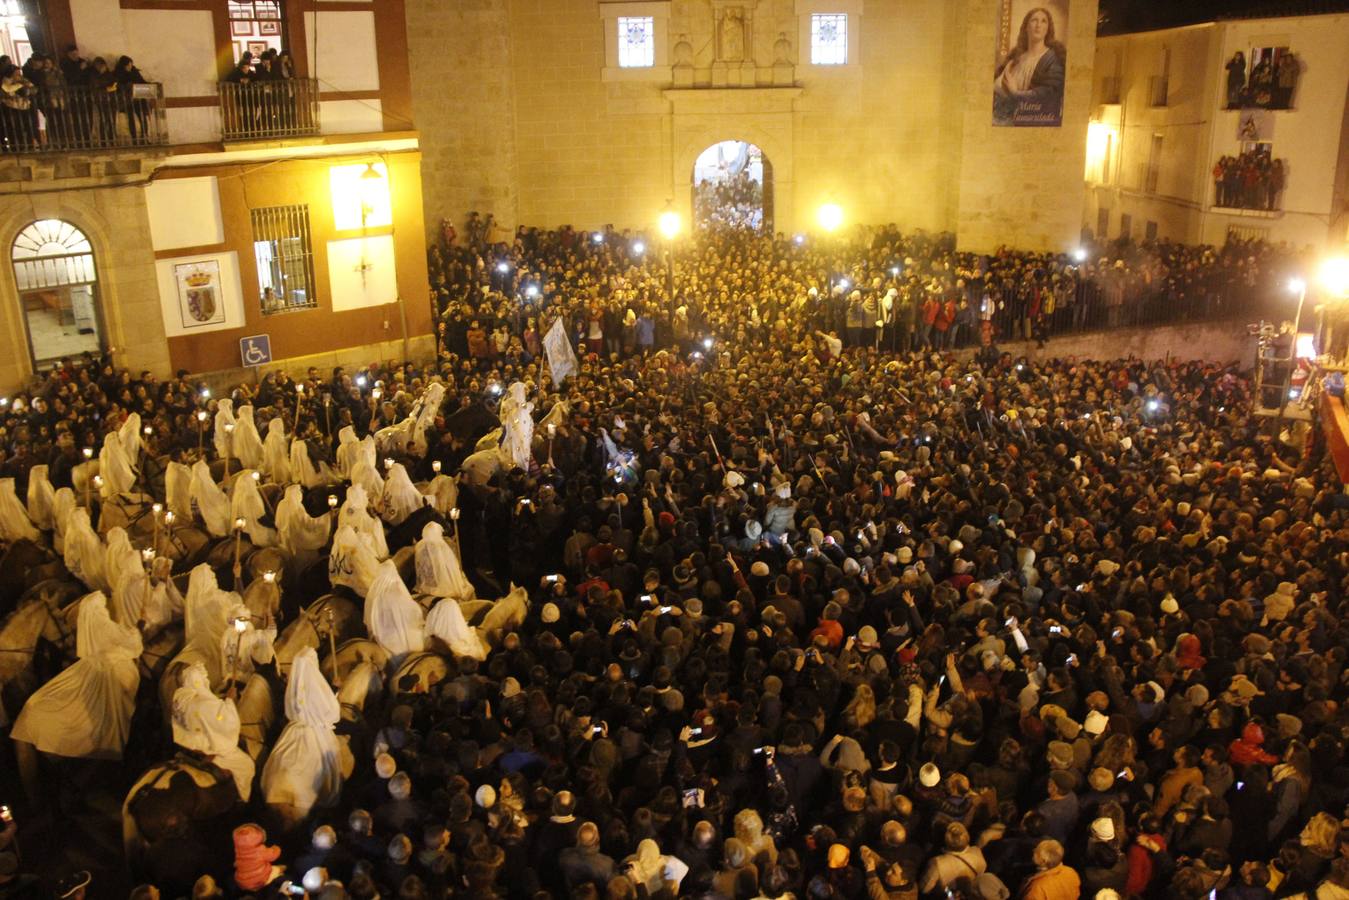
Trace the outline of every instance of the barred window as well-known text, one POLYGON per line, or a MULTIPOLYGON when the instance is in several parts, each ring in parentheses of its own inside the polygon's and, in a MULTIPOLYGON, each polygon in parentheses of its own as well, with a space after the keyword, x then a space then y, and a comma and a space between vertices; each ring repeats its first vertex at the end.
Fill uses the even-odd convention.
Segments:
POLYGON ((251 213, 261 310, 264 315, 313 308, 318 304, 313 292, 314 274, 308 205, 300 204, 253 209, 251 213))
POLYGON ((624 68, 654 67, 655 41, 654 17, 618 17, 618 54, 619 66, 624 68))
POLYGON ((847 14, 829 13, 827 14, 812 14, 811 19, 811 61, 813 65, 847 65, 848 59, 847 14))

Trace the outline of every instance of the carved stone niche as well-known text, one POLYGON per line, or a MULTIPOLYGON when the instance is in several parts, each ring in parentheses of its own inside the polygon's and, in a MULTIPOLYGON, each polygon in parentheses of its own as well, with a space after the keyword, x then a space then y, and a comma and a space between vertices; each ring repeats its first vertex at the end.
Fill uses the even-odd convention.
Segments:
POLYGON ((712 87, 753 87, 756 83, 756 63, 754 57, 754 27, 753 17, 758 0, 712 0, 714 46, 715 50, 711 76, 712 87))

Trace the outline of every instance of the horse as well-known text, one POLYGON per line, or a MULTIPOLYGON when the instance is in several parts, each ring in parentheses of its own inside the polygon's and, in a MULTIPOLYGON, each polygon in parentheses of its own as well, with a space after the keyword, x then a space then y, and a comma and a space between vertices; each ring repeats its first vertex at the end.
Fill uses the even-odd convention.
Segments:
POLYGON ((277 671, 286 676, 296 655, 305 648, 321 649, 327 644, 330 632, 334 643, 340 644, 363 633, 361 610, 358 605, 345 597, 335 593, 322 596, 308 607, 301 610, 299 616, 285 627, 274 643, 277 671))
POLYGON ((457 670, 447 656, 431 651, 423 651, 409 654, 396 669, 391 680, 400 692, 428 692, 457 670), (404 681, 409 677, 414 678, 416 682, 410 683, 404 681))
POLYGON ((19 540, 9 545, 0 559, 0 619, 14 610, 24 592, 40 581, 68 573, 60 557, 47 548, 33 541, 19 540))
POLYGON ((82 585, 70 578, 50 578, 35 584, 24 592, 13 611, 0 626, 0 696, 4 709, 0 711, 15 717, 29 695, 73 660, 75 648, 75 620, 78 614, 78 600, 88 592, 82 585))

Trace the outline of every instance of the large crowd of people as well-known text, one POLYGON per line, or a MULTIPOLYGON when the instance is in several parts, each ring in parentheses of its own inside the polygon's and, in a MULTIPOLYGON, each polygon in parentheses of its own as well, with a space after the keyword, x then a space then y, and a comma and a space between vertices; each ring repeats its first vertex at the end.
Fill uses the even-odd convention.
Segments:
MULTIPOLYGON (((47 580, 4 602, 0 657, 5 717, 31 792, 0 835, 0 896, 45 896, 11 843, 29 829, 59 843, 60 809, 80 804, 65 780, 46 803, 34 787, 82 759, 117 758, 134 898, 228 896, 890 900, 914 898, 1335 898, 1349 894, 1345 601, 1349 532, 1344 494, 1316 448, 1292 448, 1249 419, 1251 383, 1235 368, 1193 361, 1030 359, 1000 352, 998 341, 1041 334, 1056 315, 1078 327, 1146 321, 1150 304, 1180 304, 1194 318, 1248 309, 1295 261, 1272 247, 1093 248, 1092 261, 1010 251, 983 258, 956 252, 948 238, 877 229, 846 243, 711 232, 666 265, 655 242, 630 234, 521 229, 513 247, 443 242, 430 252, 440 311, 438 361, 266 376, 220 397, 181 375, 165 382, 91 361, 59 367, 35 390, 0 401, 0 569, 60 568, 73 636, 43 627, 47 580), (546 338, 557 321, 580 363, 560 384, 549 373, 569 356, 546 338), (944 329, 924 310, 937 297, 958 311, 944 329), (42 636, 19 646, 11 642, 28 616, 42 636)), ((111 896, 105 873, 77 873, 56 896, 111 896)))
POLYGON ((1267 148, 1257 148, 1242 152, 1236 156, 1224 155, 1215 165, 1213 172, 1215 188, 1215 206, 1265 211, 1273 211, 1279 208, 1279 201, 1286 184, 1285 160, 1272 158, 1267 148))

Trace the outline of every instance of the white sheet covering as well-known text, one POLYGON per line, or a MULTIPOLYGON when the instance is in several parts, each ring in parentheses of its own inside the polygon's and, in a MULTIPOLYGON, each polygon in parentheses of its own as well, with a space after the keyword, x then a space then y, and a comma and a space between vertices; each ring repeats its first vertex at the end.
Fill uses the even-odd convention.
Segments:
POLYGON ((349 587, 362 597, 366 596, 379 568, 379 561, 370 548, 368 542, 349 526, 339 526, 333 541, 329 557, 329 576, 331 584, 349 587))
POLYGON ((209 533, 215 537, 224 537, 230 534, 232 529, 232 522, 229 499, 212 477, 209 467, 205 461, 200 460, 193 464, 191 472, 191 497, 209 533))
POLYGON ((55 491, 53 509, 53 547, 59 553, 64 553, 64 540, 66 531, 69 526, 71 515, 77 507, 77 501, 74 491, 70 488, 61 488, 55 491))
POLYGON ((232 519, 244 518, 246 524, 244 529, 252 545, 260 547, 268 547, 277 545, 277 536, 275 530, 263 524, 261 520, 266 513, 266 506, 258 487, 258 482, 253 479, 252 475, 255 470, 245 468, 232 483, 231 505, 230 514, 232 519))
POLYGON ((395 666, 407 653, 423 651, 425 644, 425 624, 423 611, 413 598, 399 575, 396 565, 389 559, 381 564, 366 598, 364 608, 364 622, 371 637, 391 655, 390 665, 395 666))
POLYGON ((303 490, 299 485, 293 484, 286 487, 283 498, 278 505, 275 516, 278 544, 292 554, 302 551, 317 551, 327 543, 332 523, 332 517, 326 514, 316 517, 309 516, 303 505, 303 490))
POLYGON ((317 806, 331 806, 338 800, 342 784, 338 741, 333 730, 340 717, 340 704, 320 671, 317 655, 312 648, 306 648, 297 655, 293 663, 285 697, 285 711, 289 720, 264 766, 261 785, 268 804, 292 807, 301 817, 317 806))
POLYGON ((171 717, 174 743, 186 749, 203 754, 231 773, 241 800, 246 803, 250 797, 255 770, 254 762, 239 745, 240 720, 235 701, 217 696, 210 689, 209 675, 201 664, 193 664, 184 673, 181 685, 173 695, 171 717))
POLYGON ((135 481, 135 474, 130 457, 123 446, 120 436, 115 432, 111 432, 104 436, 104 444, 99 456, 99 473, 103 480, 99 493, 102 498, 106 500, 131 491, 135 481))
POLYGON ((49 467, 44 464, 34 466, 29 472, 29 479, 26 500, 28 517, 37 529, 50 532, 54 525, 55 491, 49 479, 49 467))
POLYGON ((405 467, 401 463, 397 463, 390 468, 388 477, 385 481, 380 507, 383 520, 393 526, 400 525, 411 515, 426 505, 426 499, 415 487, 405 467))
POLYGON ((347 493, 345 502, 339 511, 338 528, 350 527, 366 542, 376 559, 383 560, 389 556, 383 523, 368 511, 368 496, 363 488, 354 484, 347 493))
POLYGON ((259 468, 263 458, 263 443, 254 419, 254 408, 250 405, 246 404, 238 407, 232 444, 232 454, 242 467, 250 469, 259 468))
POLYGON ((222 459, 228 455, 233 456, 233 442, 231 430, 225 426, 235 426, 236 420, 233 410, 232 399, 219 399, 217 407, 217 411, 214 418, 212 441, 218 457, 222 459))
POLYGON ((142 652, 142 637, 134 626, 116 624, 109 616, 105 594, 95 591, 80 601, 76 641, 78 661, 40 688, 28 699, 11 732, 13 738, 31 743, 40 751, 66 757, 120 759, 127 739, 139 681, 137 661, 142 652))
POLYGON ((445 539, 443 526, 436 522, 430 522, 423 528, 422 535, 415 548, 416 589, 418 593, 464 601, 470 601, 476 598, 475 591, 464 574, 460 563, 450 543, 445 539))
POLYGON ((143 429, 141 416, 133 411, 127 417, 117 431, 121 445, 133 467, 139 464, 143 443, 142 437, 143 429))
POLYGON ((67 520, 64 545, 64 562, 68 570, 92 591, 106 591, 109 587, 106 575, 106 547, 93 529, 86 508, 78 507, 71 512, 67 520))
POLYGON ((40 533, 34 526, 24 505, 17 497, 15 479, 11 478, 0 479, 0 539, 9 542, 24 540, 37 541, 40 533))
POLYGON ((191 493, 192 489, 192 470, 184 464, 170 460, 165 471, 166 508, 173 513, 181 523, 190 523, 192 519, 191 493))
POLYGON ((289 484, 292 480, 290 461, 290 443, 285 433, 284 423, 278 415, 269 421, 263 449, 263 461, 260 467, 266 477, 278 484, 289 484))
POLYGON ((467 624, 458 601, 449 598, 440 600, 426 617, 426 633, 443 641, 455 656, 468 656, 481 661, 486 659, 488 648, 476 630, 467 624))
POLYGON ((292 440, 290 447, 290 467, 292 480, 308 488, 335 483, 338 479, 326 462, 321 462, 316 466, 309 456, 307 445, 301 440, 292 440))
POLYGON ((436 510, 448 518, 450 511, 458 505, 458 484, 455 477, 445 474, 437 474, 423 490, 436 510))
POLYGON ((239 594, 219 589, 214 572, 208 564, 202 562, 190 572, 187 596, 184 601, 185 644, 175 660, 191 663, 200 662, 204 664, 214 685, 220 685, 225 677, 225 662, 222 653, 222 638, 228 627, 229 611, 240 602, 239 594))

